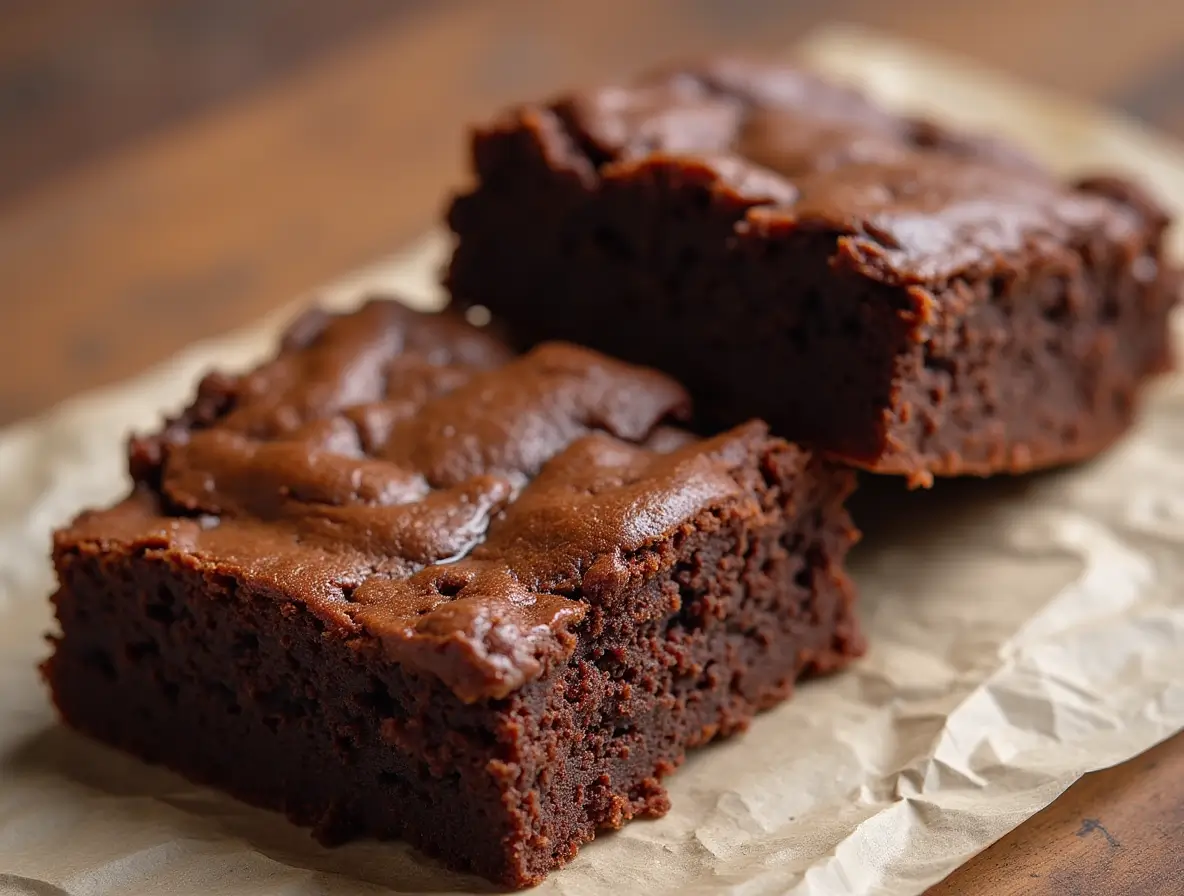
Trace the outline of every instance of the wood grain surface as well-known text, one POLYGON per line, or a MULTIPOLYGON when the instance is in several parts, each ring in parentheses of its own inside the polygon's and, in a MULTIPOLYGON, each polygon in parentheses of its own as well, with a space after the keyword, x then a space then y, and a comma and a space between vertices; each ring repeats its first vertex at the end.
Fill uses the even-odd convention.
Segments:
MULTIPOLYGON (((6 0, 0 32, 0 423, 32 415, 73 393, 131 375, 195 339, 232 329, 350 269, 398 247, 436 221, 448 192, 464 181, 462 129, 506 101, 611 77, 671 58, 720 49, 780 50, 826 19, 864 23, 972 56, 1018 76, 1112 104, 1184 138, 1184 20, 1178 4, 1161 0, 950 0, 830 0, 602 0, 589 4, 540 0, 338 0, 316 4, 269 0, 6 0)), ((1179 737, 1118 768, 1088 776, 1055 803, 934 889, 933 894, 1184 893, 1184 738, 1179 737)))

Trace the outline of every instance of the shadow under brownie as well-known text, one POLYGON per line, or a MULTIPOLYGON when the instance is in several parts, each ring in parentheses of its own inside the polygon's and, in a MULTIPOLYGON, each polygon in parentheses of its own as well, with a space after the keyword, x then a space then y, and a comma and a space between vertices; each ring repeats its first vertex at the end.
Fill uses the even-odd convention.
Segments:
POLYGON ((193 405, 155 436, 132 440, 129 460, 136 488, 115 508, 84 514, 55 538, 60 634, 44 670, 65 721, 89 734, 313 826, 327 842, 365 835, 404 838, 451 864, 518 887, 536 882, 600 830, 667 807, 661 781, 689 748, 742 729, 755 712, 786 698, 800 676, 835 669, 862 650, 842 560, 856 535, 843 507, 854 477, 750 423, 703 441, 669 425, 689 416, 688 397, 672 379, 570 345, 547 344, 517 358, 481 331, 450 317, 417 314, 391 302, 372 302, 350 316, 311 314, 288 331, 277 359, 242 377, 207 376, 193 405))
POLYGON ((569 339, 672 374, 690 390, 704 432, 759 416, 775 433, 877 472, 900 474, 921 485, 937 475, 1015 473, 1089 458, 1127 430, 1142 380, 1170 366, 1166 320, 1180 288, 1163 257, 1164 211, 1132 184, 1110 176, 1063 183, 1014 148, 880 109, 859 94, 783 65, 721 60, 514 108, 475 132, 471 145, 476 187, 455 200, 448 217, 458 240, 447 281, 458 306, 486 306, 525 347, 547 339, 569 339))

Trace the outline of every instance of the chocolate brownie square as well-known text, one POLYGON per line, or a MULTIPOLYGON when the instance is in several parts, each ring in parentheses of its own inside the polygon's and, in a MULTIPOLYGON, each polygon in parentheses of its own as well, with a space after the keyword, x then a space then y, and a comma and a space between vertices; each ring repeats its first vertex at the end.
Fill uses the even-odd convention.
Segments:
POLYGON ((569 339, 672 374, 689 389, 706 432, 759 416, 774 432, 876 472, 901 474, 922 485, 936 475, 1018 472, 1088 458, 1113 441, 1130 425, 1141 382, 1170 365, 1166 318, 1178 296, 1178 280, 1163 263, 1164 212, 1132 184, 1110 177, 1064 183, 1014 148, 879 109, 860 94, 783 65, 725 60, 513 108, 472 136, 476 188, 456 199, 448 217, 457 242, 447 281, 458 306, 486 306, 526 347, 547 339, 569 339))
POLYGON ((854 476, 750 423, 704 440, 671 425, 689 415, 688 396, 671 378, 570 345, 547 343, 520 357, 458 318, 418 314, 378 300, 347 316, 310 315, 292 327, 275 359, 245 376, 207 376, 190 408, 156 435, 131 441, 132 493, 114 508, 85 513, 54 538, 59 634, 43 670, 64 721, 85 733, 264 807, 276 808, 329 842, 360 836, 404 838, 450 864, 517 887, 537 882, 597 833, 669 806, 661 781, 692 748, 743 729, 755 713, 788 697, 799 677, 837 669, 862 650, 842 561, 856 534, 843 507, 854 476))

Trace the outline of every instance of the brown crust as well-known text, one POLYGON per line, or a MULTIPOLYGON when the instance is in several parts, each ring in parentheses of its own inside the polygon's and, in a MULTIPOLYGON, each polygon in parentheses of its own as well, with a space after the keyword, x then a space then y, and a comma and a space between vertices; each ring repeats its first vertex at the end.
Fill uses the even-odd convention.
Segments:
POLYGON ((130 460, 138 485, 116 508, 84 514, 55 536, 56 610, 62 631, 43 670, 64 719, 80 730, 313 827, 326 842, 360 836, 403 837, 451 864, 517 887, 537 882, 601 830, 669 806, 661 781, 691 748, 744 728, 754 713, 788 696, 798 677, 835 670, 862 650, 842 561, 856 534, 843 507, 854 477, 750 424, 704 441, 661 422, 689 410, 682 389, 664 377, 567 345, 546 346, 520 358, 452 318, 417 315, 391 303, 372 303, 353 316, 309 318, 292 329, 276 359, 244 377, 207 377, 193 406, 156 435, 133 440, 130 460))
POLYGON ((1014 472, 1084 459, 1108 445, 1129 426, 1141 382, 1170 365, 1166 319, 1179 296, 1179 283, 1162 258, 1166 214, 1145 192, 1115 176, 1062 183, 1020 152, 990 140, 887 113, 857 94, 785 66, 726 60, 660 72, 626 85, 588 91, 513 110, 473 136, 477 188, 453 202, 449 221, 459 240, 447 279, 458 305, 486 305, 524 347, 545 338, 569 338, 675 375, 693 393, 700 427, 710 432, 754 416, 767 420, 774 432, 868 469, 926 481, 933 476, 1014 472))

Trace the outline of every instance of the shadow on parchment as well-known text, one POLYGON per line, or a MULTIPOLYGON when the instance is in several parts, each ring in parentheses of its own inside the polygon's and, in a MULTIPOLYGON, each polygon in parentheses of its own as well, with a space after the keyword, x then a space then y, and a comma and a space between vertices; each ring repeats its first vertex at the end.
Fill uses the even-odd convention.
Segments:
POLYGON ((8 873, 0 872, 0 892, 8 896, 72 896, 66 891, 53 885, 40 881, 8 873))
MULTIPOLYGON (((119 825, 121 816, 128 819, 129 828, 145 827, 145 813, 156 813, 145 842, 129 843, 128 853, 160 842, 162 827, 176 840, 238 839, 249 849, 290 868, 311 871, 310 883, 327 893, 344 884, 360 885, 355 892, 390 893, 503 893, 507 891, 477 877, 451 872, 402 842, 362 841, 328 849, 312 839, 308 830, 289 823, 280 814, 256 808, 189 781, 158 766, 153 766, 92 740, 60 724, 40 730, 3 759, 0 763, 26 779, 35 777, 75 791, 62 798, 69 801, 71 815, 95 800, 103 801, 93 810, 106 824, 119 825), (145 797, 163 806, 146 808, 145 797)), ((35 881, 21 880, 17 892, 47 896, 61 892, 35 881)))
POLYGON ((970 517, 981 515, 993 508, 1014 501, 1022 501, 1040 484, 1059 474, 1053 472, 985 478, 938 479, 931 488, 909 489, 899 477, 860 474, 858 488, 848 503, 848 509, 856 525, 863 533, 860 549, 873 550, 895 544, 925 541, 934 534, 970 517))
POLYGON ((948 590, 946 583, 958 584, 958 577, 951 574, 950 564, 965 556, 968 548, 992 550, 1007 539, 1007 531, 1039 504, 1045 486, 1066 474, 1065 470, 983 478, 937 479, 931 488, 909 489, 902 478, 861 473, 858 488, 847 504, 853 522, 863 535, 848 557, 848 569, 855 582, 864 611, 868 614, 885 599, 903 604, 911 611, 923 613, 922 593, 948 590), (912 593, 901 593, 902 580, 898 570, 889 594, 883 594, 877 577, 878 561, 890 555, 909 557, 908 583, 916 587, 912 593))

